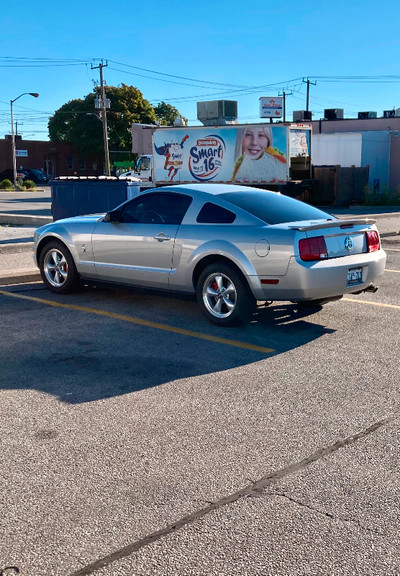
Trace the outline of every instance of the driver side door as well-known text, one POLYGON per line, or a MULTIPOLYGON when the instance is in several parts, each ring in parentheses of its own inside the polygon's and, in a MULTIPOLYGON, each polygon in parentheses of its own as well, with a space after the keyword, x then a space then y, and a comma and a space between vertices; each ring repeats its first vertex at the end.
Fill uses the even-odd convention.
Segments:
POLYGON ((172 264, 175 239, 179 225, 191 201, 190 196, 168 192, 154 192, 141 194, 122 206, 118 215, 118 221, 101 221, 97 223, 92 236, 92 246, 95 264, 96 277, 102 280, 125 283, 147 287, 162 288, 168 288, 172 264))

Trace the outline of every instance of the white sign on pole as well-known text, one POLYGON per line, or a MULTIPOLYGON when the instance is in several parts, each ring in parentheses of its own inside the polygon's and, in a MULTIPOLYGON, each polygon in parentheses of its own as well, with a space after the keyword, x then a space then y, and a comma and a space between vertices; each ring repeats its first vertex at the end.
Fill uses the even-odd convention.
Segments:
POLYGON ((15 153, 16 157, 28 157, 28 151, 26 150, 16 150, 15 153))
POLYGON ((260 118, 282 118, 283 102, 283 97, 260 97, 260 118))

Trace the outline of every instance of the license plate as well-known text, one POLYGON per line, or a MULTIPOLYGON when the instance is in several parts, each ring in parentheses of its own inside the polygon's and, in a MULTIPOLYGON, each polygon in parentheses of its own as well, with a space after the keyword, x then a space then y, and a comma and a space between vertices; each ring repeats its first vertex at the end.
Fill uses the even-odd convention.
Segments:
POLYGON ((347 285, 349 286, 358 284, 362 283, 362 268, 356 268, 354 269, 350 269, 348 270, 347 281, 347 285))

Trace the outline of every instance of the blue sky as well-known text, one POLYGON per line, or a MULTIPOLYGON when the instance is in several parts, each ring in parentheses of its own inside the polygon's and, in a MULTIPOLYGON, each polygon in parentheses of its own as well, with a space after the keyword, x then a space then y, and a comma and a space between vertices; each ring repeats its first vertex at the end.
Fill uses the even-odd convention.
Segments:
POLYGON ((65 3, 54 0, 0 0, 1 29, 0 44, 0 138, 10 131, 10 100, 25 92, 40 92, 39 99, 24 96, 14 103, 14 115, 20 133, 27 139, 47 139, 47 124, 49 116, 67 101, 87 95, 99 80, 99 71, 90 67, 102 59, 109 64, 103 74, 108 85, 130 84, 139 88, 146 99, 155 105, 162 100, 175 106, 193 124, 198 124, 196 101, 223 99, 238 101, 239 122, 257 122, 259 118, 259 98, 279 95, 284 89, 287 94, 287 119, 292 120, 292 111, 306 109, 306 77, 317 84, 310 86, 310 107, 314 120, 323 117, 324 108, 343 108, 347 117, 357 117, 357 111, 376 111, 380 117, 384 109, 400 108, 400 38, 398 22, 398 2, 393 0, 377 3, 369 0, 359 1, 288 0, 280 2, 224 0, 135 2, 131 0, 69 0, 65 3))

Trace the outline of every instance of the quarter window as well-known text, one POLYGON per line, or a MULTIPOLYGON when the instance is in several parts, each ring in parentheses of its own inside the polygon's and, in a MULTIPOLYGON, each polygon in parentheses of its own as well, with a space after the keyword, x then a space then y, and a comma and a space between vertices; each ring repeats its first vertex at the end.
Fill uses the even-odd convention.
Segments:
POLYGON ((207 202, 202 208, 199 213, 197 217, 197 222, 200 223, 225 224, 229 224, 234 222, 236 218, 236 214, 220 206, 210 202, 207 202))

